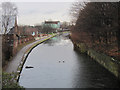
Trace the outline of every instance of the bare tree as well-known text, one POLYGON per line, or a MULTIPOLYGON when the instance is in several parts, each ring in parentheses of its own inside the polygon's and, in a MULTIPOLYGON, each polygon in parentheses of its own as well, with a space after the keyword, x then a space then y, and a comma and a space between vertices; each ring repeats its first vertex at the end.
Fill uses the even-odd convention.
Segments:
POLYGON ((51 33, 55 31, 52 27, 48 26, 44 26, 46 27, 43 27, 41 32, 44 33, 49 34, 47 33, 51 33))
POLYGON ((61 23, 61 28, 65 28, 63 29, 68 28, 69 24, 70 23, 65 21, 61 23))
POLYGON ((7 34, 5 33, 9 32, 10 28, 12 28, 14 24, 15 19, 17 15, 17 8, 15 4, 8 2, 3 2, 2 5, 2 33, 7 34))
POLYGON ((80 11, 83 9, 84 9, 85 5, 86 7, 87 2, 80 2, 79 0, 73 3, 71 8, 70 9, 70 14, 72 17, 72 23, 76 23, 77 20, 79 16, 80 11))

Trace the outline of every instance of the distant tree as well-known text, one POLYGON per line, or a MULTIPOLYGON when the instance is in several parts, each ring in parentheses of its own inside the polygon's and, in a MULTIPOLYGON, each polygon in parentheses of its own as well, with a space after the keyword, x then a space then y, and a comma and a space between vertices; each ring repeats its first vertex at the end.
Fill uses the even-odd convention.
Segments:
POLYGON ((54 29, 52 27, 48 26, 44 26, 42 29, 42 33, 46 33, 46 34, 54 32, 54 29))
POLYGON ((42 31, 42 26, 40 25, 35 25, 35 28, 37 28, 39 33, 43 32, 42 31))
POLYGON ((15 18, 17 15, 17 9, 16 5, 10 2, 3 2, 2 5, 2 33, 6 34, 12 26, 13 20, 15 20, 15 18))
POLYGON ((61 28, 68 28, 69 27, 69 23, 65 21, 61 23, 61 28))

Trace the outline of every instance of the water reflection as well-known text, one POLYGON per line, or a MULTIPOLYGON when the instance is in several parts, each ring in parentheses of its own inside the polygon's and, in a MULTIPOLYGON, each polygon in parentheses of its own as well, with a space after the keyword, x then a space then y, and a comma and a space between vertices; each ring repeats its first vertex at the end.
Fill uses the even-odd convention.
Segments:
POLYGON ((98 64, 87 56, 74 51, 73 49, 73 45, 71 41, 67 38, 62 35, 53 38, 47 41, 33 49, 33 50, 29 55, 25 64, 23 68, 19 82, 21 86, 23 86, 27 88, 88 88, 95 87, 93 88, 104 87, 119 87, 118 83, 115 77, 105 69, 98 64), (31 69, 27 69, 24 67, 29 66, 35 67, 31 69))
POLYGON ((109 88, 107 87, 112 88, 119 88, 119 86, 120 88, 119 83, 115 77, 109 72, 95 61, 88 56, 83 54, 78 54, 80 53, 76 52, 77 56, 76 54, 76 58, 78 58, 78 62, 76 62, 80 64, 77 70, 77 71, 74 76, 75 76, 74 79, 74 86, 72 87, 79 88, 109 88))
POLYGON ((54 37, 51 39, 44 42, 44 44, 48 45, 48 46, 61 45, 66 45, 70 43, 69 37, 64 37, 61 35, 58 37, 54 37))

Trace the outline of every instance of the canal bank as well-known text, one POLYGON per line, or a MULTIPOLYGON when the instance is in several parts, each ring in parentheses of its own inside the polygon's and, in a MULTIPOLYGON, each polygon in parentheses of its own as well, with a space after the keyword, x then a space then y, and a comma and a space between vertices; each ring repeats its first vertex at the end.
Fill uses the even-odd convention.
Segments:
POLYGON ((78 43, 80 44, 73 42, 74 46, 74 49, 80 52, 81 53, 85 53, 89 56, 94 60, 96 61, 105 68, 109 71, 116 77, 117 77, 119 81, 120 79, 120 62, 117 60, 116 60, 113 58, 104 54, 105 53, 101 53, 89 48, 90 49, 86 48, 87 47, 83 44, 85 43, 78 43))
POLYGON ((6 66, 5 72, 10 73, 14 73, 14 74, 16 77, 15 81, 17 81, 18 78, 21 70, 22 68, 23 63, 24 65, 24 60, 27 55, 30 51, 32 51, 33 48, 39 44, 57 35, 58 34, 55 34, 51 35, 48 37, 41 38, 41 39, 27 45, 22 48, 13 59, 14 60, 11 60, 7 67, 6 66))
POLYGON ((45 41, 49 40, 49 39, 54 37, 58 34, 55 34, 51 36, 37 42, 27 49, 25 53, 24 52, 24 56, 23 56, 21 61, 17 69, 16 78, 17 83, 18 82, 20 77, 21 72, 25 62, 26 62, 26 60, 28 56, 34 48, 45 41))
POLYGON ((119 87, 117 80, 109 71, 102 67, 102 66, 92 59, 87 55, 78 53, 79 52, 74 51, 74 48, 72 43, 70 39, 64 34, 62 35, 58 35, 40 44, 32 50, 28 56, 24 65, 21 72, 19 80, 19 85, 24 87, 27 88, 115 88, 119 87), (26 68, 26 66, 30 66, 34 68, 26 68))

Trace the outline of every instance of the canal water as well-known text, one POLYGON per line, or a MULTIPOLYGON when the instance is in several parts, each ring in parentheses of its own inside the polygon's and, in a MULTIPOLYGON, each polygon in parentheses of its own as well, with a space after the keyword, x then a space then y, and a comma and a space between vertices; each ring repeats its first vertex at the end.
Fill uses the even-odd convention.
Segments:
POLYGON ((106 88, 104 87, 110 88, 114 88, 119 87, 118 82, 114 76, 100 65, 89 57, 89 56, 83 54, 77 53, 79 52, 74 51, 72 42, 71 41, 68 37, 65 37, 65 35, 61 35, 51 38, 50 40, 46 41, 43 43, 34 48, 30 54, 29 55, 25 63, 19 80, 19 84, 24 87, 27 88, 106 88), (26 68, 24 67, 29 66, 34 67, 32 68, 26 68))

